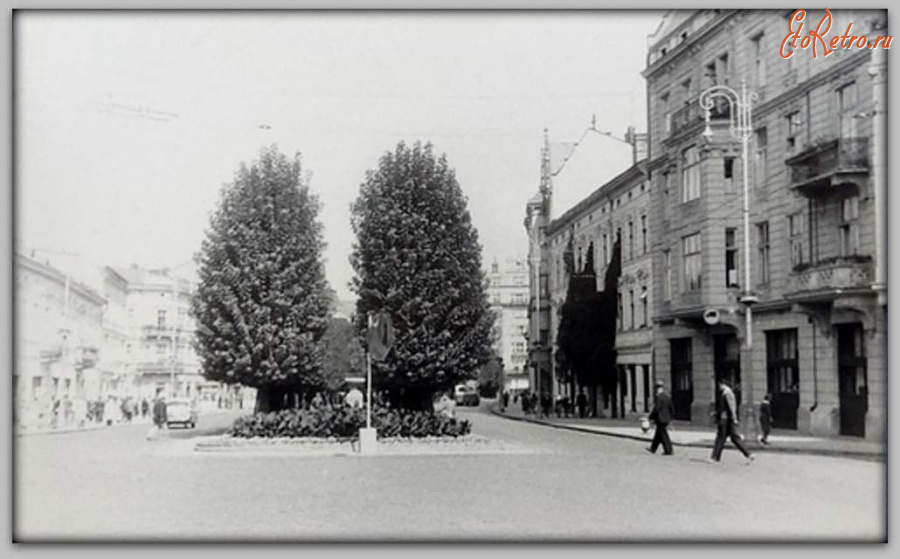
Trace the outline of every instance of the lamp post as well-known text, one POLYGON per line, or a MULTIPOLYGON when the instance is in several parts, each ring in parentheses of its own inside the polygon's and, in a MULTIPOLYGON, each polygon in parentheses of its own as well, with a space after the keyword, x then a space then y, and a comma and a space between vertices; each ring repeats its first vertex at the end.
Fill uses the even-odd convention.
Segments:
POLYGON ((752 333, 752 305, 758 302, 758 298, 751 292, 750 261, 749 178, 749 144, 753 133, 752 120, 752 103, 758 99, 756 92, 747 92, 746 81, 742 79, 740 95, 730 87, 723 85, 715 85, 702 92, 699 98, 699 105, 704 110, 706 126, 703 135, 708 141, 713 135, 710 125, 711 112, 717 99, 726 99, 730 107, 729 116, 729 129, 732 136, 740 140, 742 145, 743 195, 742 213, 743 217, 744 265, 744 287, 741 294, 740 300, 745 310, 745 345, 747 373, 747 394, 745 410, 755 439, 758 431, 756 422, 754 406, 752 359, 753 338, 752 333))

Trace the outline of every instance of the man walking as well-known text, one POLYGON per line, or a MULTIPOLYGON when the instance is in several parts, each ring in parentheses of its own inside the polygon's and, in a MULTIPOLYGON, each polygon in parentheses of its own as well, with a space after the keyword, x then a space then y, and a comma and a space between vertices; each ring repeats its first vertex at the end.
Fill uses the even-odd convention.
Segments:
POLYGON ((739 416, 734 393, 724 378, 719 378, 718 383, 721 397, 717 401, 716 419, 717 423, 717 433, 710 461, 719 462, 724 448, 726 438, 730 438, 732 442, 745 457, 748 465, 753 461, 753 457, 744 445, 736 429, 739 424, 739 416))
POLYGON ((161 436, 165 436, 167 425, 167 406, 164 394, 162 390, 159 390, 157 394, 157 398, 153 406, 152 415, 154 425, 147 439, 151 439, 158 435, 161 436))
POLYGON ((672 455, 673 451, 672 444, 667 431, 668 425, 674 414, 674 409, 671 398, 664 390, 664 384, 660 379, 655 382, 655 391, 654 406, 648 418, 656 424, 655 433, 651 445, 647 450, 654 455, 660 444, 662 444, 665 455, 672 455))
POLYGON ((585 418, 585 412, 587 405, 587 398, 584 393, 584 389, 582 388, 577 396, 576 401, 577 406, 579 413, 580 418, 585 418))

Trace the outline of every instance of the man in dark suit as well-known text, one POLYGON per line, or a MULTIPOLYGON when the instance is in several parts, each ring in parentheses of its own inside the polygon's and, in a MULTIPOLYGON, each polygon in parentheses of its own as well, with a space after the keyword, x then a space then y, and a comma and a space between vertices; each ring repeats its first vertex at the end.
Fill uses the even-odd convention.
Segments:
POLYGON ((658 379, 655 383, 655 391, 654 406, 648 418, 656 424, 656 429, 651 445, 647 450, 651 453, 655 453, 661 443, 663 447, 664 455, 672 455, 673 451, 672 444, 667 431, 668 425, 674 414, 674 409, 671 398, 664 390, 664 383, 658 379))

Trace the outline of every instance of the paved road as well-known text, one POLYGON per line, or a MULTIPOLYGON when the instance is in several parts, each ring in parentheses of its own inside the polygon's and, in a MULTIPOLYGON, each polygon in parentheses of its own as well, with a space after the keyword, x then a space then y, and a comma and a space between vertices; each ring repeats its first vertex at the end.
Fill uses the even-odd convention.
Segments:
MULTIPOLYGON (((673 458, 646 454, 643 443, 526 424, 492 416, 481 410, 461 411, 473 421, 475 433, 527 447, 533 452, 517 454, 432 456, 317 457, 202 454, 182 451, 196 432, 173 433, 169 442, 144 441, 146 426, 17 439, 16 540, 52 539, 135 540, 257 539, 324 540, 581 540, 780 539, 885 539, 885 467, 883 463, 842 458, 768 454, 747 467, 736 450, 727 449, 721 464, 705 464, 706 449, 680 449, 673 458)), ((199 432, 215 432, 233 419, 234 415, 203 418, 199 432)))

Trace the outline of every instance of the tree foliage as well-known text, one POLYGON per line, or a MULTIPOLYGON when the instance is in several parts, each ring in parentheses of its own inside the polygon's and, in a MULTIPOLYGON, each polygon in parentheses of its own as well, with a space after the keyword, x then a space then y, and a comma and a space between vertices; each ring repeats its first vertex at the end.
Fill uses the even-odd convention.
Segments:
POLYGON ((303 179, 299 153, 290 160, 273 146, 262 151, 259 158, 249 166, 242 164, 232 183, 223 188, 219 205, 213 215, 199 254, 199 284, 192 302, 192 313, 197 325, 195 346, 201 361, 204 378, 232 384, 237 383, 258 388, 258 409, 264 411, 285 407, 293 395, 322 388, 323 335, 327 324, 329 301, 322 260, 324 245, 321 225, 317 220, 320 205, 303 179))
MULTIPOLYGON (((605 393, 615 392, 617 382, 615 341, 618 307, 617 292, 621 250, 618 239, 614 245, 612 259, 607 269, 603 291, 597 291, 597 282, 593 259, 593 245, 589 246, 583 269, 579 272, 572 264, 567 290, 566 299, 562 307, 557 339, 556 362, 564 378, 574 378, 580 386, 589 387, 591 394, 592 414, 596 415, 597 388, 602 387, 605 393)), ((574 262, 572 255, 572 243, 571 238, 564 256, 568 262, 574 262)))
POLYGON ((333 317, 328 320, 328 325, 323 339, 325 347, 325 355, 323 367, 323 375, 326 389, 332 392, 340 390, 348 377, 363 377, 366 373, 365 355, 354 326, 348 319, 337 317, 333 317))
POLYGON ((357 239, 350 259, 356 273, 352 285, 358 295, 356 323, 360 333, 365 331, 368 312, 383 310, 390 314, 395 330, 395 344, 385 361, 373 363, 374 387, 386 392, 393 405, 413 409, 427 408, 436 392, 450 389, 459 381, 475 378, 479 367, 489 360, 492 317, 487 299, 485 278, 481 266, 481 248, 467 208, 467 202, 445 156, 435 157, 430 144, 409 146, 402 143, 381 158, 377 169, 369 172, 352 207, 352 227, 357 239))

